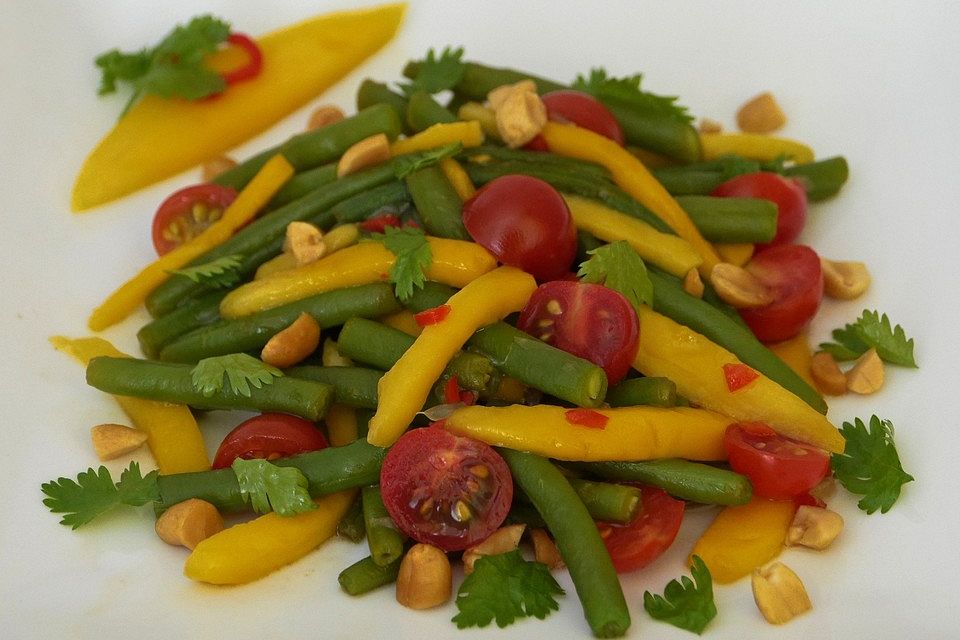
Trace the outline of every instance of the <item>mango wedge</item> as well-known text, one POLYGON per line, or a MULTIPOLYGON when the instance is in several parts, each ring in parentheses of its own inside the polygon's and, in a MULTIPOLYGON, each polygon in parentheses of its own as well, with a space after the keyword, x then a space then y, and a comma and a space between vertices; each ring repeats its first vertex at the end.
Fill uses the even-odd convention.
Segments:
MULTIPOLYGON (((167 100, 149 96, 133 107, 87 157, 73 188, 71 206, 74 211, 81 211, 109 202, 213 158, 266 129, 328 88, 388 42, 397 30, 405 10, 405 4, 391 4, 362 10, 338 12, 314 18, 258 38, 264 61, 262 72, 254 79, 233 85, 218 97, 201 101, 167 100)), ((223 62, 212 58, 210 65, 217 69, 223 62)))

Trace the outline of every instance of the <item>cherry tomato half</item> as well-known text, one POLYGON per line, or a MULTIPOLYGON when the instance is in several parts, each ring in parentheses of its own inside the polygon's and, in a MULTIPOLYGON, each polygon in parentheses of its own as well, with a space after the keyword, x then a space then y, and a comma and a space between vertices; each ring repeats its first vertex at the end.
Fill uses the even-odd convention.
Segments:
POLYGON ((598 524, 603 541, 618 573, 630 572, 646 566, 661 555, 670 547, 677 535, 683 518, 685 503, 672 497, 659 487, 641 486, 642 496, 642 507, 637 517, 631 522, 625 525, 606 523, 598 524))
POLYGON ((236 458, 249 459, 259 458, 272 459, 326 448, 328 444, 323 434, 312 422, 296 416, 278 413, 264 413, 241 423, 226 436, 217 451, 212 465, 214 469, 229 467, 236 458))
MULTIPOLYGON (((542 98, 550 121, 565 123, 571 123, 611 139, 623 147, 624 137, 620 124, 606 106, 589 94, 574 90, 559 90, 544 94, 542 98)), ((538 135, 525 146, 528 150, 547 151, 548 147, 542 137, 538 135)))
POLYGON ((604 369, 610 386, 618 382, 627 374, 636 353, 640 328, 636 312, 624 296, 614 290, 601 285, 564 280, 545 283, 536 290, 522 311, 517 326, 522 330, 562 350, 590 361, 604 369))
POLYGON ((741 197, 765 199, 773 202, 778 207, 777 232, 769 244, 757 246, 762 247, 791 243, 797 238, 804 227, 807 209, 807 201, 806 192, 797 181, 785 178, 777 174, 765 172, 740 175, 725 182, 715 188, 711 195, 722 197, 741 197))
POLYGON ((463 205, 463 222, 470 236, 496 256, 502 263, 522 269, 540 280, 548 280, 560 277, 569 270, 576 253, 576 229, 567 205, 560 194, 549 184, 536 178, 520 175, 506 175, 488 183, 463 205))
POLYGON ((810 248, 803 245, 775 245, 757 252, 745 268, 771 291, 774 301, 766 306, 740 309, 741 316, 759 340, 766 342, 775 342, 789 339, 799 334, 817 312, 823 295, 823 279, 819 256, 810 248))
POLYGON ((512 476, 504 460, 488 445, 472 439, 453 435, 439 425, 409 430, 389 449, 381 469, 380 484, 384 503, 390 515, 400 530, 417 541, 434 545, 446 551, 462 550, 486 538, 502 524, 510 508, 513 495, 512 476))
POLYGON ((163 255, 198 235, 213 223, 221 218, 224 210, 231 204, 238 194, 234 189, 210 183, 205 183, 187 187, 176 192, 163 201, 154 216, 152 226, 152 238, 157 255, 163 255))
POLYGON ((806 494, 824 478, 829 470, 829 457, 827 453, 813 446, 781 436, 764 423, 737 423, 729 426, 725 432, 724 445, 732 469, 750 478, 754 495, 777 500, 788 500, 806 494))

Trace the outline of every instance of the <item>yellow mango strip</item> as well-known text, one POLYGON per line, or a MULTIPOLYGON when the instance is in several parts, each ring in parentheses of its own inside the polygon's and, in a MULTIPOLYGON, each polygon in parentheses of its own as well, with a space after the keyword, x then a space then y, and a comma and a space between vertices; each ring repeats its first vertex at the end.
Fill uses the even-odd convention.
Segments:
POLYGON ((675 381, 679 393, 697 405, 731 417, 736 421, 759 421, 767 424, 780 434, 836 453, 843 451, 845 442, 837 429, 821 414, 799 398, 762 374, 747 385, 733 392, 729 391, 723 369, 724 365, 741 363, 736 356, 697 332, 642 305, 639 311, 640 339, 633 366, 646 376, 663 376, 675 381))
POLYGON ((453 158, 445 158, 440 161, 440 167, 448 181, 449 181, 463 202, 469 199, 475 194, 476 189, 467 173, 459 162, 453 158))
POLYGON ((349 508, 356 494, 355 488, 315 499, 318 509, 285 518, 271 512, 248 522, 232 526, 200 542, 187 559, 183 573, 192 580, 219 585, 245 584, 264 577, 272 572, 298 560, 315 549, 335 533, 337 525, 349 508))
POLYGON ((779 555, 783 547, 785 538, 796 508, 792 501, 772 501, 756 497, 744 505, 727 507, 722 510, 697 542, 691 554, 699 556, 708 567, 714 581, 721 584, 729 583, 749 574, 755 569, 771 561, 779 555))
POLYGON ((403 332, 411 336, 416 337, 422 332, 422 328, 416 321, 414 314, 408 310, 403 310, 383 317, 378 320, 382 323, 403 332))
POLYGON ((813 162, 814 154, 810 147, 797 141, 768 135, 748 133, 701 133, 700 137, 703 160, 712 160, 725 155, 736 154, 750 159, 762 161, 775 160, 782 156, 786 156, 801 164, 813 162))
POLYGON ((709 278, 710 271, 720 260, 711 244, 705 240, 686 212, 642 163, 636 157, 612 140, 588 130, 571 125, 548 122, 541 132, 551 152, 600 164, 609 170, 615 183, 632 197, 648 208, 670 226, 682 238, 691 244, 703 259, 699 269, 704 278, 709 278))
POLYGON ((116 290, 93 312, 88 320, 88 327, 94 331, 101 331, 124 319, 138 307, 154 289, 168 279, 171 271, 179 269, 231 237, 234 232, 252 219, 294 173, 293 167, 281 156, 276 155, 267 162, 227 208, 221 218, 192 240, 175 248, 146 267, 116 290))
POLYGON ((607 242, 626 241, 644 260, 653 264, 672 274, 682 278, 690 269, 697 268, 702 261, 698 252, 684 239, 674 235, 660 232, 646 222, 612 209, 597 201, 575 195, 563 194, 576 226, 607 242))
POLYGON ((466 148, 479 146, 484 141, 484 135, 479 123, 475 121, 458 121, 449 123, 438 123, 410 137, 395 141, 391 146, 391 154, 394 156, 429 150, 459 142, 466 148))
MULTIPOLYGON (((263 56, 263 68, 257 77, 231 86, 220 96, 206 100, 190 101, 147 96, 130 110, 87 157, 73 186, 72 209, 79 211, 116 199, 214 158, 266 129, 319 95, 388 42, 397 30, 405 10, 405 4, 391 4, 361 10, 339 12, 316 17, 260 37, 256 40, 263 56)), ((235 58, 237 53, 228 49, 209 58, 211 68, 229 67, 225 58, 235 58)))
POLYGON ((495 139, 500 140, 499 130, 496 123, 496 113, 479 102, 467 102, 460 106, 457 115, 458 119, 465 121, 470 121, 474 120, 479 122, 485 134, 495 139))
POLYGON ((665 408, 645 406, 593 410, 609 419, 603 428, 585 426, 574 423, 567 419, 568 408, 551 405, 511 405, 502 407, 472 406, 457 409, 444 421, 444 427, 456 435, 471 437, 491 445, 529 452, 555 459, 573 461, 628 461, 678 457, 691 460, 712 461, 727 459, 722 438, 731 421, 728 417, 704 409, 684 408, 665 408))
MULTIPOLYGON (((148 437, 148 444, 161 474, 169 474, 209 470, 210 464, 204 441, 193 414, 186 406, 118 395, 113 396, 136 428, 146 433, 148 437)), ((96 337, 73 339, 55 335, 50 341, 56 349, 69 355, 86 366, 92 358, 101 356, 120 357, 131 357, 116 349, 109 341, 96 337)))
MULTIPOLYGON (((389 280, 388 275, 396 256, 379 242, 363 242, 340 250, 313 263, 278 273, 243 285, 230 292, 221 302, 220 313, 225 318, 237 318, 331 290, 389 280)), ((458 240, 428 237, 432 258, 431 265, 424 271, 427 279, 459 288, 496 267, 496 260, 486 249, 474 243, 458 240)))
POLYGON ((811 374, 812 352, 806 332, 802 332, 789 340, 767 345, 769 349, 779 357, 805 381, 813 388, 818 388, 811 374))
POLYGON ((335 403, 328 410, 324 418, 327 427, 329 442, 332 447, 344 446, 356 440, 358 436, 358 426, 356 413, 353 407, 335 403))
MULTIPOLYGON (((327 256, 349 246, 355 245, 359 241, 360 234, 358 225, 351 223, 336 226, 322 236, 324 247, 323 255, 327 256)), ((295 256, 289 252, 284 252, 263 263, 257 268, 254 279, 260 279, 299 266, 295 256)))
POLYGON ((726 243, 722 244, 714 244, 715 248, 723 261, 738 266, 744 266, 752 257, 755 249, 755 245, 751 243, 726 243))
POLYGON ((503 266, 478 277, 452 296, 446 303, 450 309, 446 317, 438 323, 425 327, 414 343, 379 381, 378 388, 379 401, 377 411, 369 422, 368 441, 375 446, 388 447, 400 437, 423 406, 434 384, 439 378, 448 362, 461 348, 476 330, 523 308, 537 286, 533 277, 519 269, 503 266))
POLYGON ((254 279, 262 279, 293 268, 298 266, 296 258, 292 253, 282 253, 261 264, 255 272, 254 279))

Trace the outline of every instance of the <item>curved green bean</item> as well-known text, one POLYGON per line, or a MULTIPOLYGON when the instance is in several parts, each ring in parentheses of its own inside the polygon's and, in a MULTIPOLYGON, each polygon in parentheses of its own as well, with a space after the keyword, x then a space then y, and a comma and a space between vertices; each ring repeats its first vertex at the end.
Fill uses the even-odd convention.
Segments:
POLYGON ((334 389, 336 403, 359 408, 375 409, 377 405, 378 394, 377 385, 384 372, 378 370, 359 367, 334 366, 334 367, 306 365, 286 369, 284 373, 290 376, 330 384, 334 389))
POLYGON ((607 168, 591 162, 559 155, 548 152, 528 151, 493 145, 483 145, 461 151, 460 156, 475 164, 484 164, 492 160, 500 162, 530 162, 541 166, 555 168, 561 171, 570 171, 577 175, 603 178, 609 180, 611 176, 607 168))
POLYGON ((693 196, 678 196, 676 200, 686 212, 705 239, 711 242, 726 243, 763 243, 771 241, 776 233, 778 213, 777 205, 771 201, 755 198, 693 196))
POLYGON ((406 186, 415 205, 421 222, 427 233, 433 236, 463 240, 472 240, 463 223, 462 214, 462 202, 459 196, 439 166, 435 165, 412 172, 406 177, 406 186))
POLYGON ((385 210, 390 211, 394 210, 398 212, 411 204, 410 195, 404 183, 398 180, 388 182, 364 192, 357 194, 338 203, 330 208, 329 212, 340 224, 347 223, 359 222, 385 210))
POLYGON ((373 485, 362 488, 362 506, 364 523, 368 544, 374 563, 381 567, 386 567, 400 558, 403 554, 406 537, 397 527, 390 517, 383 502, 379 485, 373 485))
POLYGON ((303 197, 311 192, 336 180, 337 163, 330 163, 315 168, 297 173, 279 190, 265 207, 265 211, 270 211, 290 203, 303 197))
POLYGON ((424 91, 416 91, 409 96, 405 116, 406 125, 414 132, 419 132, 439 123, 448 123, 456 121, 456 116, 446 108, 440 104, 428 93, 424 91))
POLYGON ((337 528, 337 533, 338 537, 345 538, 355 543, 361 542, 365 537, 365 528, 363 519, 362 504, 362 493, 357 493, 347 512, 338 523, 337 528))
POLYGON ((356 98, 356 104, 359 112, 376 105, 385 105, 391 108, 395 114, 398 122, 404 124, 407 104, 407 99, 402 95, 393 91, 384 83, 377 82, 371 79, 365 79, 359 86, 356 98))
POLYGON ((219 309, 220 301, 224 298, 228 291, 224 289, 210 292, 197 298, 191 303, 178 308, 169 314, 153 320, 142 327, 137 333, 137 338, 144 355, 152 359, 158 358, 163 347, 175 339, 200 327, 211 324, 220 319, 219 309))
POLYGON ((399 573, 402 556, 385 566, 378 565, 370 555, 347 567, 338 575, 338 581, 343 591, 352 596, 358 596, 396 581, 399 573))
POLYGON ((589 474, 612 480, 639 482, 660 487, 675 497, 704 504, 737 505, 748 503, 752 495, 752 486, 746 477, 735 472, 705 464, 679 459, 664 459, 638 462, 609 462, 579 463, 571 466, 589 474))

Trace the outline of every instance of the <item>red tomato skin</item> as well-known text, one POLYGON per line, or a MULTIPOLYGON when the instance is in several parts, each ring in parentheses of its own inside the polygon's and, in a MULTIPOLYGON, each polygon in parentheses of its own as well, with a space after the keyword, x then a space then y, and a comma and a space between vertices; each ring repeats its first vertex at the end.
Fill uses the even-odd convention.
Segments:
POLYGON ((823 278, 819 256, 809 247, 802 245, 776 245, 757 252, 745 268, 771 290, 775 301, 763 307, 739 309, 740 315, 761 342, 776 342, 789 339, 799 334, 816 314, 823 296, 823 278))
MULTIPOLYGON (((591 95, 584 92, 568 89, 546 93, 542 97, 550 121, 562 123, 571 123, 613 140, 620 146, 624 146, 624 137, 622 129, 618 121, 605 105, 591 95)), ((542 136, 538 135, 524 147, 529 150, 548 151, 548 147, 542 136)))
POLYGON ((502 263, 522 269, 542 281, 560 277, 569 271, 576 253, 576 228, 568 208, 561 195, 548 183, 533 177, 518 175, 508 175, 494 179, 463 204, 463 222, 470 236, 496 256, 502 263))
POLYGON ((193 225, 192 210, 193 204, 202 203, 212 208, 224 209, 231 204, 236 197, 237 193, 234 189, 211 183, 202 183, 178 190, 166 198, 158 208, 154 216, 151 230, 153 243, 157 254, 162 256, 175 248, 179 244, 164 237, 164 231, 177 219, 187 215, 193 225))
POLYGON ((624 573, 641 569, 655 560, 671 546, 679 530, 683 518, 685 503, 672 497, 663 490, 657 487, 636 485, 642 490, 642 507, 637 517, 631 522, 625 525, 606 523, 599 523, 602 538, 617 572, 624 573))
POLYGON ((743 197, 764 199, 774 202, 778 207, 777 230, 775 236, 768 244, 757 244, 758 249, 781 244, 792 243, 800 234, 805 224, 807 208, 807 199, 805 190, 797 181, 785 178, 777 174, 768 172, 758 172, 739 176, 723 183, 714 189, 711 195, 722 197, 743 197))
POLYGON ((389 514, 400 530, 414 540, 436 546, 446 551, 463 550, 485 539, 503 523, 511 506, 513 494, 512 476, 506 463, 490 446, 472 439, 453 435, 437 424, 429 427, 414 429, 404 434, 388 451, 381 469, 380 483, 383 500, 389 514), (459 522, 452 516, 460 499, 470 506, 471 517, 459 522), (471 470, 483 466, 485 471, 479 474, 471 470))
POLYGON ((629 370, 637 349, 640 327, 636 312, 623 295, 602 285, 563 280, 544 283, 536 290, 522 311, 517 324, 518 328, 562 350, 590 361, 604 369, 610 385, 618 383, 629 370))
POLYGON ((731 469, 750 478, 754 495, 775 500, 792 500, 807 493, 824 478, 829 471, 829 455, 818 448, 783 437, 763 423, 737 423, 729 426, 725 432, 724 445, 731 469))
POLYGON ((265 413, 240 423, 225 437, 217 451, 212 465, 213 469, 229 467, 236 458, 250 459, 283 457, 326 448, 328 444, 322 432, 311 422, 300 417, 279 413, 265 413))

